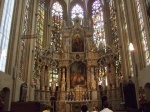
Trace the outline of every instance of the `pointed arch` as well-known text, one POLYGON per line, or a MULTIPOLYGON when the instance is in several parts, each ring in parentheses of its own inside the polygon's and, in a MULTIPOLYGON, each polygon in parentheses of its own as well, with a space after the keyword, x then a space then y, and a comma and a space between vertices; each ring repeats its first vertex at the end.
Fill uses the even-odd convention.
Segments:
POLYGON ((50 6, 51 8, 50 9, 52 10, 53 5, 56 1, 57 2, 62 6, 63 12, 63 16, 64 14, 63 19, 66 20, 67 20, 67 5, 65 1, 63 0, 53 0, 52 4, 50 6))
POLYGON ((26 101, 27 95, 27 87, 28 89, 27 83, 23 83, 22 85, 21 83, 20 92, 20 96, 19 101, 24 102, 26 101))
POLYGON ((84 13, 83 9, 79 4, 75 4, 71 11, 71 17, 72 19, 76 17, 77 13, 80 19, 81 17, 83 20, 84 17, 84 13))
MULTIPOLYGON (((84 2, 80 0, 80 1, 75 0, 71 2, 70 5, 70 11, 71 9, 70 14, 71 16, 71 12, 74 6, 76 6, 78 4, 83 10, 84 12, 86 8, 85 7, 84 2)), ((84 18, 85 17, 85 13, 83 13, 84 18)))

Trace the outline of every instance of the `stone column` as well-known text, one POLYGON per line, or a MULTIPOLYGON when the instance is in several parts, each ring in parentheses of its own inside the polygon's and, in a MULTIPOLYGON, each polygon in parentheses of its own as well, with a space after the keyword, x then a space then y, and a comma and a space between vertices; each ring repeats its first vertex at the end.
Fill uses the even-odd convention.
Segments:
POLYGON ((40 88, 41 92, 40 97, 41 100, 44 100, 44 89, 45 91, 44 82, 44 78, 45 66, 43 65, 41 66, 40 75, 41 75, 40 78, 40 88))
POLYGON ((89 91, 91 88, 90 84, 91 80, 90 73, 90 67, 88 65, 87 70, 87 87, 89 91))
POLYGON ((66 92, 66 76, 65 78, 66 69, 64 68, 62 68, 62 73, 61 86, 61 100, 65 100, 67 92, 66 94, 65 90, 66 92))
POLYGON ((106 87, 106 82, 104 76, 102 79, 102 85, 101 83, 102 88, 103 92, 106 87))
MULTIPOLYGON (((58 85, 58 89, 57 96, 57 100, 60 100, 61 96, 61 92, 60 94, 61 90, 61 84, 62 72, 61 73, 62 69, 61 64, 60 67, 58 69, 58 83, 57 81, 58 85)), ((60 61, 60 63, 61 63, 61 62, 60 61)))
POLYGON ((96 86, 95 75, 94 67, 95 66, 91 67, 91 75, 90 73, 91 77, 91 88, 92 90, 96 90, 96 86))
POLYGON ((43 5, 45 5, 44 9, 45 7, 44 18, 44 25, 43 38, 43 47, 45 47, 49 46, 50 41, 51 43, 51 37, 52 39, 51 35, 51 31, 50 33, 51 29, 50 25, 52 25, 51 20, 51 18, 52 20, 51 15, 49 11, 50 3, 52 1, 46 0, 45 0, 45 4, 43 5))
POLYGON ((108 83, 109 86, 111 83, 111 81, 110 81, 112 78, 110 71, 109 73, 110 70, 109 63, 105 66, 107 67, 107 71, 105 71, 105 73, 107 77, 108 81, 107 79, 108 83))
POLYGON ((49 73, 48 66, 45 67, 44 82, 45 90, 49 90, 49 73))
POLYGON ((61 87, 61 91, 65 91, 66 87, 65 89, 66 86, 65 75, 65 68, 62 68, 62 76, 61 87))
POLYGON ((37 101, 38 101, 38 95, 39 97, 37 90, 35 90, 34 93, 34 100, 37 101))
POLYGON ((44 65, 41 66, 40 75, 40 90, 44 90, 45 89, 44 84, 44 79, 45 67, 44 65))
POLYGON ((115 65, 112 63, 110 65, 111 76, 111 80, 110 81, 112 85, 115 85, 116 73, 115 65))
POLYGON ((64 67, 63 69, 62 67, 62 81, 65 81, 65 72, 66 72, 64 67))
POLYGON ((66 76, 67 80, 67 91, 71 90, 70 89, 70 68, 71 67, 67 66, 67 78, 66 76))
POLYGON ((116 99, 116 89, 114 85, 112 85, 112 99, 116 99))
POLYGON ((114 109, 116 105, 116 102, 118 101, 113 101, 117 99, 116 94, 117 96, 116 91, 117 93, 115 86, 116 85, 112 85, 111 95, 112 97, 112 108, 114 109))
POLYGON ((45 93, 45 100, 47 100, 47 102, 50 98, 49 85, 49 73, 48 66, 46 66, 45 70, 44 79, 45 93))
POLYGON ((99 90, 98 81, 99 81, 98 78, 98 69, 95 69, 95 76, 96 86, 96 90, 99 90))
POLYGON ((59 74, 58 77, 58 90, 60 93, 61 87, 61 82, 62 74, 61 70, 62 72, 62 67, 57 68, 59 69, 58 74, 59 74))

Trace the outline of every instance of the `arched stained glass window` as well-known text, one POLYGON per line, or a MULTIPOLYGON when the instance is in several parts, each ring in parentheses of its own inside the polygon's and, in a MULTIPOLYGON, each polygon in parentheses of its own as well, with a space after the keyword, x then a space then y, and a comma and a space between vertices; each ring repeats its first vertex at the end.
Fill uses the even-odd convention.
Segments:
MULTIPOLYGON (((43 33, 44 29, 43 31, 44 25, 44 10, 45 12, 44 8, 45 2, 40 2, 38 8, 37 21, 36 33, 37 33, 36 45, 35 49, 37 53, 40 52, 40 51, 42 48, 43 37, 43 33)), ((34 54, 37 55, 39 54, 34 54)))
MULTIPOLYGON (((52 7, 52 35, 51 44, 54 44, 55 48, 55 52, 59 51, 61 46, 62 40, 62 35, 61 30, 63 23, 63 11, 62 6, 58 3, 60 2, 55 2, 52 7)), ((54 89, 53 87, 55 84, 55 88, 57 86, 58 82, 58 69, 56 68, 54 69, 52 69, 48 72, 50 73, 49 76, 49 86, 52 88, 50 89, 54 89)), ((54 65, 58 63, 54 61, 53 63, 52 61, 52 66, 54 63, 54 65)))
POLYGON ((92 6, 92 15, 93 25, 94 31, 93 35, 94 41, 96 45, 97 49, 100 45, 100 44, 105 45, 106 44, 105 35, 104 26, 103 11, 102 6, 99 1, 100 0, 98 0, 94 2, 92 6))
POLYGON ((110 10, 110 14, 111 28, 112 36, 113 44, 115 48, 115 49, 119 49, 118 46, 119 48, 119 44, 118 40, 119 42, 117 31, 117 24, 116 11, 114 4, 114 1, 112 0, 110 0, 109 4, 110 10))
POLYGON ((21 49, 21 53, 20 66, 19 79, 23 78, 22 77, 22 73, 24 68, 23 64, 24 65, 25 51, 26 40, 25 37, 27 34, 27 30, 28 26, 27 28, 28 24, 29 12, 29 10, 30 0, 27 0, 26 3, 25 15, 24 19, 23 32, 22 42, 21 49))
POLYGON ((63 11, 62 6, 58 3, 60 2, 55 2, 52 7, 52 35, 51 44, 54 43, 55 47, 55 51, 59 51, 60 46, 61 48, 62 39, 62 35, 61 30, 63 23, 63 11))
POLYGON ((49 86, 52 87, 55 82, 56 87, 58 84, 58 76, 59 72, 58 74, 59 70, 57 68, 56 69, 52 69, 48 72, 50 73, 49 80, 49 86))
POLYGON ((79 5, 77 4, 72 8, 71 13, 71 17, 72 19, 76 17, 77 14, 78 16, 78 17, 83 19, 85 17, 83 16, 84 14, 83 8, 79 5))
MULTIPOLYGON (((107 75, 104 74, 107 74, 108 70, 108 67, 106 66, 100 66, 98 70, 98 77, 99 85, 102 85, 103 82, 103 85, 108 86, 108 79, 107 75)), ((95 68, 95 70, 96 70, 96 69, 95 68)))
POLYGON ((0 21, 1 22, 0 25, 0 70, 4 72, 5 72, 5 69, 7 57, 8 44, 9 42, 10 32, 12 20, 13 11, 14 7, 14 4, 15 0, 4 0, 4 6, 2 14, 2 21, 0 21))
POLYGON ((145 61, 146 65, 149 65, 150 63, 149 51, 148 50, 147 40, 145 28, 143 17, 142 14, 143 16, 141 9, 141 5, 139 0, 135 0, 136 2, 138 15, 140 28, 141 32, 141 37, 142 41, 143 51, 145 55, 145 61))
POLYGON ((115 63, 116 71, 116 75, 118 75, 121 80, 123 76, 122 75, 121 62, 121 58, 119 46, 119 39, 117 30, 118 30, 117 22, 117 18, 115 5, 114 0, 110 0, 109 3, 110 15, 111 29, 111 38, 113 43, 112 43, 114 48, 119 51, 117 57, 116 56, 117 59, 115 63))
POLYGON ((39 1, 38 9, 37 18, 37 22, 36 26, 37 24, 36 31, 36 35, 37 33, 36 38, 35 48, 34 57, 35 61, 34 62, 34 74, 38 74, 41 66, 40 54, 41 52, 43 41, 43 37, 44 27, 44 23, 45 9, 44 11, 45 7, 45 3, 46 2, 42 1, 40 3, 39 1))

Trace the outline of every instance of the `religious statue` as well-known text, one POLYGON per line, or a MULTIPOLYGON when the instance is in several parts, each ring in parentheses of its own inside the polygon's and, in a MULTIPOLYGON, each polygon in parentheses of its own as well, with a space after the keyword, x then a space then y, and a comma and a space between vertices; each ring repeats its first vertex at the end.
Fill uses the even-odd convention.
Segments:
POLYGON ((72 91, 69 92, 68 100, 72 101, 73 99, 74 101, 74 95, 72 91))
POLYGON ((65 91, 66 82, 62 81, 61 86, 61 91, 65 91))
POLYGON ((85 100, 85 92, 82 92, 82 100, 85 100))
POLYGON ((52 91, 53 93, 56 92, 56 82, 52 82, 52 91))
POLYGON ((20 90, 21 88, 20 95, 20 100, 21 102, 25 102, 27 97, 27 85, 28 84, 24 83, 22 84, 20 90))
POLYGON ((96 82, 94 78, 94 76, 92 76, 92 90, 96 90, 96 82))

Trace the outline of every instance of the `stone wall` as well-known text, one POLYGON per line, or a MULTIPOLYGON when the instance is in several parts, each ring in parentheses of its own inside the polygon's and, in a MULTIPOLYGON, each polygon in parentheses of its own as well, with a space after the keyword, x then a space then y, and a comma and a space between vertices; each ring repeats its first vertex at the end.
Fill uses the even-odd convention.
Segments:
POLYGON ((8 111, 10 108, 11 102, 14 101, 19 101, 20 91, 20 87, 23 82, 24 81, 21 81, 17 79, 15 79, 10 75, 0 71, 0 90, 2 90, 4 88, 8 88, 10 91, 10 95, 8 99, 9 99, 9 104, 8 108, 9 106, 8 111))
POLYGON ((9 106, 8 107, 10 108, 11 101, 12 93, 12 86, 13 88, 12 84, 13 86, 13 81, 11 76, 10 75, 0 71, 0 90, 1 90, 6 87, 7 88, 10 90, 9 102, 9 106))
POLYGON ((13 82, 13 80, 11 76, 5 73, 0 71, 0 90, 4 88, 5 87, 9 88, 10 90, 11 93, 13 82))
POLYGON ((138 76, 139 88, 140 86, 144 87, 144 85, 148 82, 150 82, 150 65, 146 67, 140 71, 139 72, 138 76))

